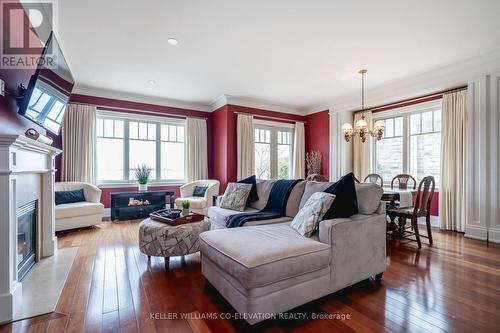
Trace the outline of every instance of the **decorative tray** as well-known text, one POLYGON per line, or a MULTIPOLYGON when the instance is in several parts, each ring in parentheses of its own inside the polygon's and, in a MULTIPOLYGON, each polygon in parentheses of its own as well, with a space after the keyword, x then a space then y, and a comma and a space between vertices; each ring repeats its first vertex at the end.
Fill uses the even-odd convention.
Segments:
POLYGON ((174 209, 163 209, 150 213, 150 218, 155 221, 164 223, 175 226, 189 223, 198 222, 203 220, 205 216, 200 214, 192 213, 188 215, 183 215, 182 210, 174 209))

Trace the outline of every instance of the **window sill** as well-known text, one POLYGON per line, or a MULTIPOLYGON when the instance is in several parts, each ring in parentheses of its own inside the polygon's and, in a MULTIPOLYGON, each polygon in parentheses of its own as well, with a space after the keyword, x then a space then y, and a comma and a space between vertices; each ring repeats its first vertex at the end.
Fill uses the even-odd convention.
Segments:
MULTIPOLYGON (((97 186, 99 188, 123 188, 138 187, 138 183, 134 182, 130 183, 98 183, 97 186)), ((152 188, 156 187, 175 186, 181 186, 185 184, 185 182, 181 181, 176 181, 174 182, 160 182, 150 183, 149 182, 148 187, 152 188)))

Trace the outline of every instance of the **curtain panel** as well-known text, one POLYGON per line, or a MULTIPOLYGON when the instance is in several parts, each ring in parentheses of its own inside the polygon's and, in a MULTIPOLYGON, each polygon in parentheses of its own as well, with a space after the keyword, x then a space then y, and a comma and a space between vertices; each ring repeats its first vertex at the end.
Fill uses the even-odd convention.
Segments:
POLYGON ((441 124, 441 160, 439 194, 439 204, 440 226, 441 229, 465 232, 466 210, 466 130, 467 90, 443 94, 441 124))
POLYGON ((62 181, 74 181, 91 183, 95 183, 95 139, 96 106, 91 105, 73 104, 68 104, 62 123, 62 145, 63 153, 62 157, 61 178, 62 181))
MULTIPOLYGON (((366 176, 371 173, 372 155, 372 137, 369 135, 367 135, 365 143, 361 142, 361 139, 357 136, 353 138, 353 163, 354 161, 353 170, 355 175, 359 181, 363 182, 366 176)), ((373 128, 372 119, 372 114, 369 110, 368 112, 364 112, 365 118, 369 128, 373 128)), ((362 111, 354 114, 354 124, 361 119, 363 114, 362 111)))
POLYGON ((294 146, 293 161, 293 177, 296 179, 305 179, 305 127, 303 122, 296 122, 295 125, 294 146))
POLYGON ((255 165, 254 148, 255 144, 254 137, 254 124, 252 115, 238 114, 237 117, 237 179, 240 180, 250 176, 254 174, 255 165))
POLYGON ((207 142, 207 125, 205 119, 195 118, 187 118, 186 123, 187 141, 186 139, 187 161, 187 180, 191 181, 208 178, 208 165, 207 142))

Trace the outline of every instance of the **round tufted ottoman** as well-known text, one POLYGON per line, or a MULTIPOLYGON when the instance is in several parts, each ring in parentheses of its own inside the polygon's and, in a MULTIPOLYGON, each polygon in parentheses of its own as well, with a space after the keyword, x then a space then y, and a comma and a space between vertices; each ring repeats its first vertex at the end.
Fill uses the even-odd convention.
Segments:
POLYGON ((198 237, 200 233, 209 230, 210 223, 206 220, 174 226, 159 222, 154 221, 149 218, 142 221, 139 228, 139 245, 140 251, 148 256, 148 260, 152 256, 165 257, 165 267, 168 271, 169 265, 169 257, 174 256, 181 256, 193 253, 199 251, 199 242, 198 237))

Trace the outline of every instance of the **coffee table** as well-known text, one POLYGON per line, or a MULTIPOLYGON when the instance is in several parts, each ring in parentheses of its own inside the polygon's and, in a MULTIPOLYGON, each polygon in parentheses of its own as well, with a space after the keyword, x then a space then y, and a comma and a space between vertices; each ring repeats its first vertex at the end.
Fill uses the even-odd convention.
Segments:
POLYGON ((165 270, 169 269, 170 256, 182 256, 199 251, 199 242, 198 238, 199 234, 210 229, 210 223, 205 219, 195 222, 178 225, 171 225, 164 223, 155 221, 149 218, 147 218, 140 223, 139 230, 139 247, 141 252, 148 256, 148 260, 152 256, 164 257, 165 265, 165 270))

